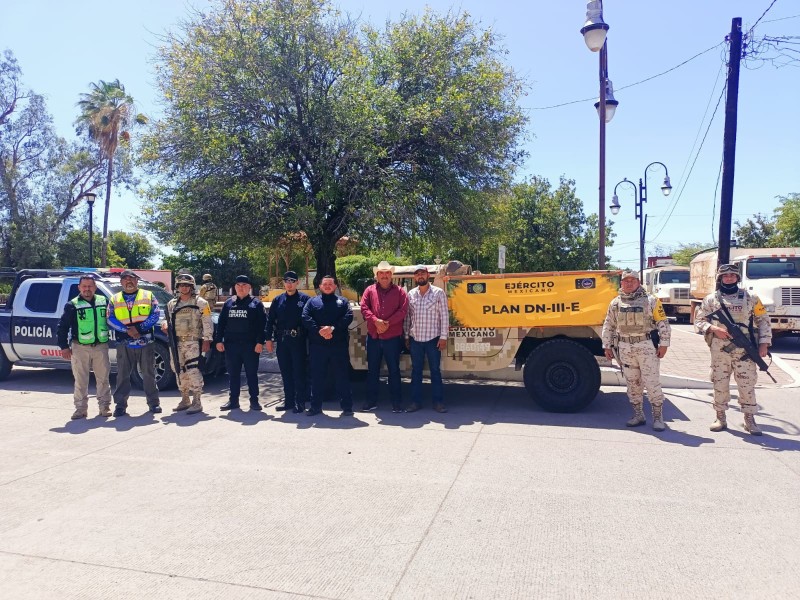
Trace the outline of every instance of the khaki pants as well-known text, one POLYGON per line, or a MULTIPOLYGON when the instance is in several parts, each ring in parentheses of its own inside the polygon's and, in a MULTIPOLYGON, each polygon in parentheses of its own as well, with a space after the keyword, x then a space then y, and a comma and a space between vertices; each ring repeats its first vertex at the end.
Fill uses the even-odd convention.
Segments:
POLYGON ((71 366, 74 378, 74 404, 76 409, 85 413, 88 409, 88 390, 90 371, 95 372, 97 399, 100 407, 109 407, 111 402, 111 392, 109 380, 110 369, 109 350, 107 343, 98 344, 93 346, 74 343, 71 348, 72 352, 71 366))
POLYGON ((643 401, 643 394, 646 387, 651 406, 661 406, 665 399, 661 388, 660 377, 660 360, 656 354, 656 350, 651 340, 646 339, 639 342, 631 343, 620 341, 619 348, 623 371, 627 384, 627 392, 630 402, 635 405, 641 405, 643 401))
POLYGON ((180 341, 177 343, 178 355, 178 361, 175 360, 174 349, 170 348, 171 363, 174 371, 177 375, 179 380, 179 388, 182 394, 200 394, 203 388, 204 382, 202 374, 198 366, 198 362, 194 361, 190 363, 190 368, 185 371, 181 371, 181 366, 186 365, 187 362, 200 356, 200 342, 196 341, 190 341, 184 342, 180 341))
POLYGON ((738 348, 729 353, 722 349, 731 342, 714 337, 711 346, 711 368, 710 379, 713 385, 714 397, 713 403, 715 411, 727 411, 731 397, 730 390, 730 379, 732 374, 738 389, 738 400, 743 414, 756 414, 758 410, 754 389, 758 378, 758 367, 752 360, 743 360, 746 356, 745 350, 738 348))

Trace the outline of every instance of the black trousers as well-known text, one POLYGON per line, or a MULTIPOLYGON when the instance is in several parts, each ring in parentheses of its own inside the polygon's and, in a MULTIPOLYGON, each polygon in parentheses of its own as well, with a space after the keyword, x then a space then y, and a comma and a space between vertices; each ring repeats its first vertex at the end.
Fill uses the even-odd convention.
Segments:
POLYGON ((311 409, 321 411, 323 402, 328 400, 328 392, 329 388, 326 381, 328 374, 332 374, 334 386, 339 399, 342 410, 352 410, 353 404, 349 377, 350 373, 349 348, 347 343, 326 346, 315 344, 310 344, 310 357, 312 381, 312 390, 311 409))
POLYGON ((308 401, 308 385, 306 369, 306 364, 308 359, 307 340, 305 336, 292 337, 288 335, 277 342, 276 355, 283 382, 285 402, 286 406, 293 406, 299 409, 303 409, 308 401))
POLYGON ((230 399, 233 403, 238 403, 241 389, 241 370, 244 365, 250 401, 257 401, 259 397, 258 374, 259 356, 255 351, 255 343, 236 343, 224 342, 226 367, 229 375, 230 399))

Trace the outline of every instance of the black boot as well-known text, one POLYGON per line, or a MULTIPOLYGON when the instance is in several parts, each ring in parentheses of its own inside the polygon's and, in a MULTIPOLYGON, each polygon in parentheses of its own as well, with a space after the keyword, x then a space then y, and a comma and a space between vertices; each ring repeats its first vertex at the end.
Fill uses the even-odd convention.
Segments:
POLYGON ((235 401, 231 399, 226 403, 224 404, 220 407, 220 410, 225 411, 236 409, 240 408, 238 400, 235 401))

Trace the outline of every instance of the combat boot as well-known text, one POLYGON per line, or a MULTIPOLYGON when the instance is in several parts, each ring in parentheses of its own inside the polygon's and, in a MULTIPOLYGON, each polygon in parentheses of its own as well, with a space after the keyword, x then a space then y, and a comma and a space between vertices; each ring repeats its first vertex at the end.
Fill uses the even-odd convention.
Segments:
POLYGON ((762 436, 762 431, 756 423, 753 414, 749 414, 745 413, 744 416, 744 429, 752 435, 757 436, 762 436))
POLYGON ((76 420, 83 419, 87 417, 87 411, 79 409, 76 409, 74 413, 72 414, 71 418, 72 420, 76 420))
POLYGON ((652 426, 653 430, 658 431, 663 431, 667 428, 663 420, 663 406, 659 406, 652 406, 653 421, 652 426))
POLYGON ((193 395, 193 401, 191 405, 187 410, 187 414, 193 414, 198 413, 203 411, 201 400, 201 396, 199 393, 193 395))
POLYGON ((632 418, 626 422, 626 427, 634 427, 642 425, 646 423, 646 419, 643 410, 643 404, 634 404, 633 407, 634 413, 632 418))
POLYGON ((173 412, 177 412, 185 410, 189 408, 192 404, 190 399, 188 393, 186 394, 182 394, 181 400, 179 404, 174 408, 173 407, 173 412))
POLYGON ((727 428, 726 414, 725 411, 716 411, 716 419, 710 427, 710 431, 715 432, 726 430, 727 428))
POLYGON ((109 406, 101 406, 99 409, 99 416, 102 417, 112 417, 112 413, 109 406))

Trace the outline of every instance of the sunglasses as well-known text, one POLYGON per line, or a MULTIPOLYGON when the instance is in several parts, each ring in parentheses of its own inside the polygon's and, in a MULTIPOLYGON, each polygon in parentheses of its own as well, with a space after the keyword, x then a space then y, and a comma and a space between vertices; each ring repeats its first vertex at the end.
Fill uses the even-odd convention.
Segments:
POLYGON ((299 280, 292 278, 285 278, 283 281, 287 283, 295 283, 299 280))

